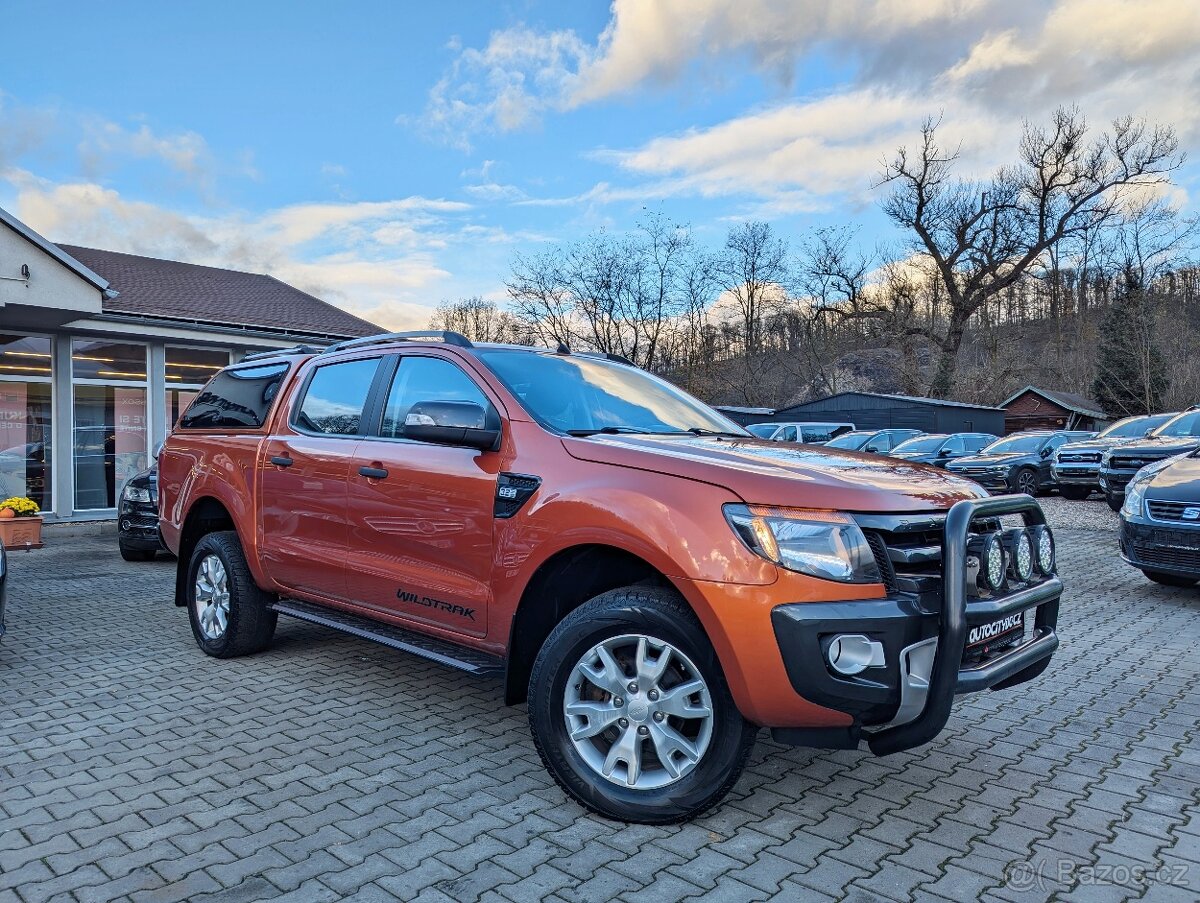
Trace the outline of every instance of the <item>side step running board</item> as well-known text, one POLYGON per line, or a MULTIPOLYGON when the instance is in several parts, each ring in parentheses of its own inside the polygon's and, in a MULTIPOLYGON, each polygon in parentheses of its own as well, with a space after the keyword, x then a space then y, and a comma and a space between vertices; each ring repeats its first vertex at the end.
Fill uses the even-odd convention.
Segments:
POLYGON ((290 599, 282 599, 270 606, 276 612, 363 638, 481 677, 503 676, 505 668, 504 660, 500 657, 426 636, 420 633, 339 610, 290 599))

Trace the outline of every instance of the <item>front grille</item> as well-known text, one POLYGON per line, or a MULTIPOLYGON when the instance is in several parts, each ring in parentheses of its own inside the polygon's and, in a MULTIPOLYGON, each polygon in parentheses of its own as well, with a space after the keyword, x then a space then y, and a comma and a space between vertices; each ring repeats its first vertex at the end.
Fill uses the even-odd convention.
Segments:
MULTIPOLYGON (((941 594, 944 515, 921 523, 905 523, 903 518, 897 518, 894 526, 890 529, 881 528, 880 519, 873 519, 863 523, 864 533, 888 590, 919 594, 941 594)), ((988 519, 974 523, 973 531, 988 532, 1000 529, 1000 522, 996 519, 988 519)))
POLYGON ((1134 542, 1133 546, 1134 558, 1141 564, 1163 567, 1167 569, 1200 572, 1200 545, 1195 549, 1179 548, 1167 548, 1134 542))
POLYGON ((1162 521, 1194 522, 1200 525, 1200 501, 1190 502, 1180 502, 1157 500, 1148 500, 1147 505, 1151 518, 1162 521))
POLYGON ((1115 455, 1111 458, 1110 467, 1114 469, 1125 470, 1137 470, 1162 458, 1158 457, 1145 455, 1133 456, 1117 456, 1115 455))
POLYGON ((1099 463, 1101 457, 1100 453, 1059 453, 1058 458, 1059 463, 1099 463))

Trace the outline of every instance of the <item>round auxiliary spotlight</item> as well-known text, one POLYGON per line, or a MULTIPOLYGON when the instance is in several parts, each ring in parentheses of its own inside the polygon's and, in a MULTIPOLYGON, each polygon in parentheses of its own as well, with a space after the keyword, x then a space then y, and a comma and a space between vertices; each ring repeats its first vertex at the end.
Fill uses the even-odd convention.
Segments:
POLYGON ((1048 576, 1053 573, 1055 566, 1055 542, 1050 528, 1045 525, 1037 525, 1028 529, 1033 546, 1035 570, 1042 576, 1048 576))
POLYGON ((1004 531, 1004 545, 1008 555, 1008 573, 1015 580, 1022 583, 1027 582, 1032 578, 1034 566, 1034 548, 1032 540, 1027 530, 1019 528, 1004 531))
POLYGON ((1000 590, 1004 582, 1006 558, 1001 535, 993 532, 972 535, 968 543, 968 554, 975 556, 979 559, 979 570, 976 582, 980 588, 993 592, 1000 590))

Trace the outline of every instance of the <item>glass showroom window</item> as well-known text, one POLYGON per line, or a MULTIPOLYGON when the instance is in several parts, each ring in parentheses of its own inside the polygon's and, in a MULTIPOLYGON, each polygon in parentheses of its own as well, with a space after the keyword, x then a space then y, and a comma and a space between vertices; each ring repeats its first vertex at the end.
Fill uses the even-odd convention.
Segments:
POLYGON ((46 337, 0 334, 0 498, 23 496, 31 498, 44 512, 52 508, 52 367, 51 340, 46 337))
POLYGON ((166 423, 168 429, 173 428, 181 415, 205 384, 220 370, 230 363, 228 351, 167 346, 165 350, 166 368, 166 423))
POLYGON ((75 478, 75 509, 82 510, 115 508, 117 493, 127 479, 146 467, 149 459, 146 409, 147 345, 113 342, 106 340, 74 339, 72 345, 74 412, 73 454, 75 478))

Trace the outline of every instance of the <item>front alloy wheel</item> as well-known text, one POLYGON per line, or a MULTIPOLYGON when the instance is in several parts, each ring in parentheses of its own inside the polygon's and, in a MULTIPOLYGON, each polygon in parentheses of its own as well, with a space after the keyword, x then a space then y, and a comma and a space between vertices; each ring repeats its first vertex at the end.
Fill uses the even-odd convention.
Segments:
POLYGON ((753 745, 758 728, 743 718, 733 699, 714 650, 696 616, 673 588, 639 586, 612 590, 594 598, 568 614, 546 638, 533 664, 528 693, 530 723, 536 746, 549 772, 568 794, 591 811, 623 821, 665 825, 695 817, 715 805, 737 782, 753 745))
POLYGON ((585 763, 600 776, 619 785, 639 790, 661 788, 682 779, 696 767, 708 749, 714 727, 711 693, 699 670, 686 655, 664 640, 651 636, 626 634, 603 641, 587 651, 575 666, 565 697, 564 713, 571 742, 585 763))
POLYGON ((1034 497, 1038 494, 1039 486, 1039 481, 1036 471, 1026 469, 1018 472, 1016 480, 1017 484, 1017 491, 1034 497))

